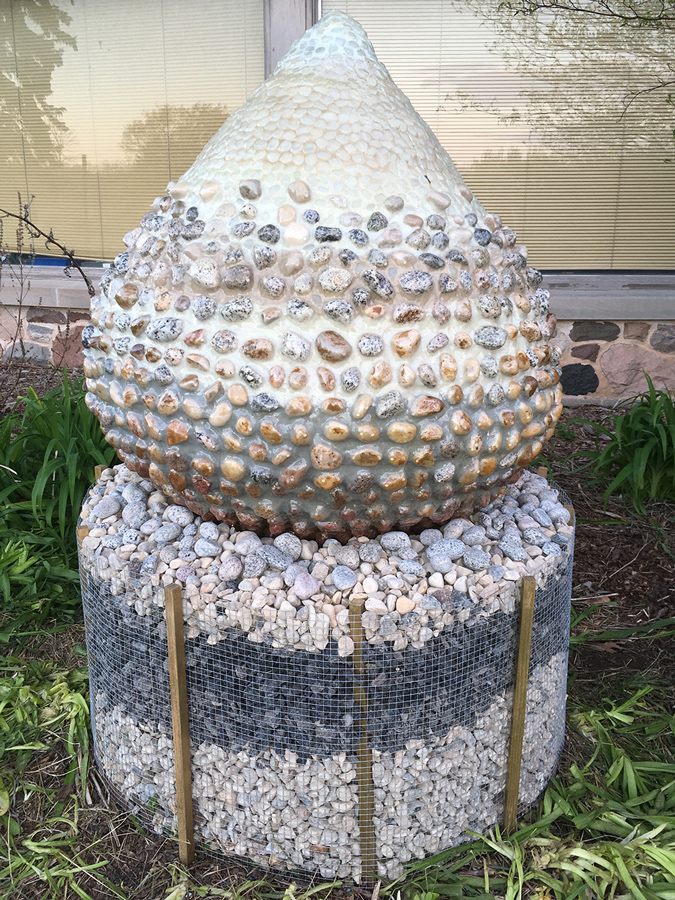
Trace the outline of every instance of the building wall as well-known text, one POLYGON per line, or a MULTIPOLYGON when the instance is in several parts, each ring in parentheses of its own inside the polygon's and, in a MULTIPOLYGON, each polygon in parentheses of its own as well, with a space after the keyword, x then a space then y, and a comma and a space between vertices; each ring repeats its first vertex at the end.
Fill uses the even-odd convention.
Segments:
POLYGON ((644 373, 648 373, 657 388, 675 392, 675 322, 647 320, 615 321, 582 320, 560 322, 557 342, 562 351, 562 382, 566 396, 608 398, 623 398, 633 396, 648 388, 644 373))

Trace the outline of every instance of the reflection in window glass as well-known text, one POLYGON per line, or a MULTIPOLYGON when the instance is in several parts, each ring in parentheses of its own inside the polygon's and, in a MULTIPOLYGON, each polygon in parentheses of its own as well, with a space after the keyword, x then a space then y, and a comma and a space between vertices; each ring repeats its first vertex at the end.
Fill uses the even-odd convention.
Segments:
POLYGON ((262 0, 204 0, 187 6, 182 0, 71 0, 0 0, 0 167, 0 206, 16 210, 17 194, 34 195, 33 218, 86 258, 109 259, 122 250, 121 235, 135 226, 170 179, 178 179, 223 121, 246 100, 264 78, 262 0))
POLYGON ((356 18, 368 32, 378 56, 450 153, 471 189, 488 209, 502 215, 532 251, 533 264, 550 269, 671 269, 675 255, 675 169, 673 137, 675 110, 661 81, 670 81, 675 38, 672 31, 624 28, 610 20, 571 14, 517 16, 497 0, 388 0, 385 16, 382 0, 323 0, 323 12, 338 7, 356 18))

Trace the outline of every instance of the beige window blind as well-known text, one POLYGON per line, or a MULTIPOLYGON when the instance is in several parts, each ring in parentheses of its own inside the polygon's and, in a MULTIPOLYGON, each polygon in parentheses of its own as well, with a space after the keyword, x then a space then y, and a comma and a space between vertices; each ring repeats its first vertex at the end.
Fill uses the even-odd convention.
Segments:
MULTIPOLYGON (((109 260, 123 249, 122 234, 135 226, 170 179, 178 179, 230 113, 239 107, 264 78, 263 27, 263 0, 201 0, 196 4, 175 0, 0 0, 0 206, 16 211, 18 191, 24 200, 33 194, 33 221, 53 233, 83 258, 109 260)), ((5 240, 11 241, 11 229, 5 226, 5 240)))
POLYGON ((541 268, 571 270, 606 269, 675 269, 675 106, 668 99, 670 88, 660 85, 672 79, 675 33, 671 31, 625 28, 614 22, 581 15, 516 16, 497 0, 324 0, 322 12, 338 7, 356 18, 367 31, 381 60, 450 153, 470 187, 488 210, 501 214, 530 249, 532 262, 541 268))

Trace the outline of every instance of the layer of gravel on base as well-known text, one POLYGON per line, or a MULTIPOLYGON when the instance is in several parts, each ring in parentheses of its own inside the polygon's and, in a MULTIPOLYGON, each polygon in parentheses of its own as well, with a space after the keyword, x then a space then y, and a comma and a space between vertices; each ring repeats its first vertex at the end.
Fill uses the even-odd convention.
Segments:
POLYGON ((202 520, 184 507, 172 505, 149 483, 123 466, 105 470, 84 501, 80 524, 89 531, 79 544, 82 571, 110 584, 110 593, 142 617, 164 608, 164 587, 177 581, 183 585, 187 638, 205 634, 212 645, 223 639, 232 627, 242 631, 252 643, 321 653, 333 639, 341 657, 351 656, 354 646, 349 633, 349 602, 354 599, 364 599, 363 625, 367 642, 375 647, 391 642, 393 649, 420 648, 452 624, 515 609, 516 590, 524 574, 533 574, 539 587, 567 566, 573 535, 570 514, 546 479, 527 471, 503 496, 470 518, 453 519, 443 530, 430 529, 412 537, 403 532, 389 532, 374 540, 360 538, 343 545, 330 539, 321 547, 289 533, 270 539, 202 520))
MULTIPOLYGON (((354 753, 361 737, 362 712, 357 697, 360 682, 367 693, 366 727, 373 750, 395 752, 412 740, 437 738, 456 725, 471 728, 498 695, 513 685, 519 621, 518 610, 509 615, 499 612, 446 626, 440 634, 417 649, 394 650, 392 643, 362 646, 359 674, 354 671, 354 657, 340 657, 338 643, 332 639, 321 653, 251 643, 240 629, 232 628, 214 645, 201 634, 187 642, 186 657, 191 740, 216 744, 227 750, 292 750, 301 761, 312 755, 326 757, 343 751, 354 753)), ((91 691, 105 690, 109 709, 121 703, 132 718, 171 724, 166 629, 162 610, 140 617, 126 605, 116 606, 108 584, 88 576, 83 586, 91 691)), ((544 588, 536 594, 529 669, 546 664, 552 656, 567 649, 569 629, 571 564, 560 579, 552 575, 544 588)))

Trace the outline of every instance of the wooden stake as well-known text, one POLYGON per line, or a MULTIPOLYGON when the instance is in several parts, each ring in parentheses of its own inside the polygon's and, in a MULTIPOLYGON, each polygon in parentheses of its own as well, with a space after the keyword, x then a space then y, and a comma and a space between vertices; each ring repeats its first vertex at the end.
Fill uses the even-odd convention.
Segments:
POLYGON ((537 470, 537 474, 542 477, 546 478, 548 474, 548 468, 544 466, 539 466, 537 470))
POLYGON ((102 465, 99 465, 95 466, 95 481, 99 480, 103 472, 106 468, 106 466, 102 465))
POLYGON ((192 796, 190 743, 189 734, 184 637, 182 595, 182 589, 177 583, 164 588, 171 700, 178 828, 179 852, 180 863, 187 866, 194 860, 194 830, 192 796))
POLYGON ((513 703, 510 741, 508 761, 504 813, 504 828, 508 834, 517 828, 517 815, 526 709, 531 644, 536 583, 532 576, 524 576, 522 584, 520 625, 518 651, 513 703))
POLYGON ((377 857, 374 824, 374 788, 372 770, 373 762, 367 729, 368 701, 367 693, 363 683, 365 668, 362 651, 364 634, 361 617, 364 609, 365 596, 352 598, 349 607, 350 627, 351 635, 354 645, 353 658, 354 680, 353 694, 355 702, 360 708, 362 721, 360 738, 357 748, 357 778, 359 802, 359 822, 362 884, 372 883, 377 877, 377 857))

